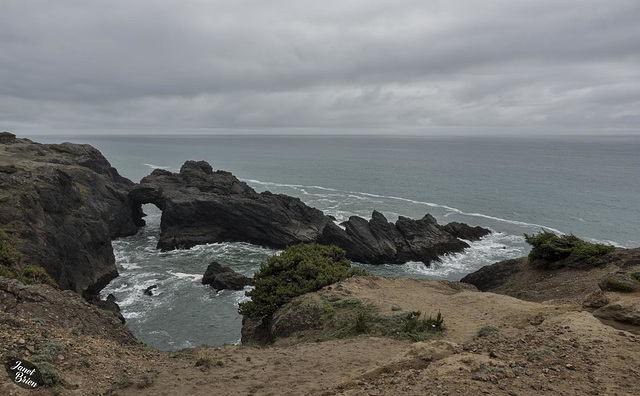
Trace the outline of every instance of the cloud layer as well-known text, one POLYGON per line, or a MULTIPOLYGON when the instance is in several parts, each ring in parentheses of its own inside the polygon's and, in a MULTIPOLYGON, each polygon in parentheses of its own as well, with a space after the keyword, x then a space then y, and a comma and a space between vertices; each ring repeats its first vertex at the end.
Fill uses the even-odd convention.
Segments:
POLYGON ((424 133, 455 131, 639 131, 640 121, 640 3, 636 1, 487 0, 480 2, 458 1, 369 0, 308 2, 297 0, 250 1, 246 0, 182 0, 92 1, 4 0, 0 6, 0 129, 46 132, 59 130, 87 132, 101 130, 142 131, 207 130, 326 131, 424 133))

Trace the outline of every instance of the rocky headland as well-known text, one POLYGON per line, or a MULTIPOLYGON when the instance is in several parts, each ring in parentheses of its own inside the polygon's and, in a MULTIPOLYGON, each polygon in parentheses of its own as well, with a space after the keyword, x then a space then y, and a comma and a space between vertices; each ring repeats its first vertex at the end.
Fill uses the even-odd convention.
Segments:
MULTIPOLYGON (((44 268, 64 291, 47 285, 28 285, 0 276, 0 361, 22 358, 48 368, 50 386, 29 390, 15 386, 7 375, 0 375, 0 395, 209 395, 212 391, 223 394, 324 395, 520 395, 543 394, 572 395, 636 395, 640 380, 640 249, 612 249, 594 266, 567 260, 543 268, 524 258, 489 265, 459 282, 356 276, 300 296, 282 306, 265 322, 243 328, 244 345, 204 346, 172 352, 159 351, 139 342, 118 318, 113 299, 94 305, 86 301, 116 274, 110 239, 134 233, 142 223, 141 203, 153 203, 163 210, 163 237, 159 248, 172 249, 225 240, 239 240, 279 247, 300 242, 333 242, 346 249, 350 259, 365 262, 433 261, 439 254, 466 248, 464 240, 479 238, 489 231, 452 222, 441 227, 430 215, 418 220, 401 218, 393 224, 376 211, 370 220, 353 217, 339 227, 325 215, 294 198, 264 192, 259 194, 227 172, 214 172, 206 162, 186 162, 179 174, 156 170, 138 185, 122 177, 96 149, 82 144, 43 145, 0 132, 0 222, 9 244, 19 252, 24 263, 44 268), (442 317, 443 330, 429 338, 414 333, 414 318, 442 317), (263 224, 274 224, 273 228, 259 229, 263 224), (255 348, 251 342, 269 346, 255 348)), ((229 273, 223 267, 214 265, 208 280, 229 273)))
POLYGON ((487 229, 456 223, 440 226, 430 214, 417 221, 402 217, 393 225, 381 213, 374 211, 370 222, 354 215, 340 227, 329 217, 296 198, 268 192, 258 193, 227 171, 216 171, 206 162, 186 161, 178 174, 157 169, 137 184, 120 175, 98 150, 88 145, 66 143, 60 144, 41 144, 3 132, 0 136, 0 223, 9 244, 21 254, 25 263, 44 269, 63 290, 74 290, 89 299, 117 276, 111 239, 134 234, 144 223, 141 204, 152 203, 162 210, 161 233, 158 248, 162 250, 189 248, 198 244, 232 241, 241 241, 280 249, 298 243, 331 243, 345 249, 351 260, 366 263, 401 263, 411 260, 429 263, 445 253, 459 252, 469 245, 459 238, 475 240, 489 233, 487 229))
POLYGON ((22 256, 25 263, 44 268, 62 289, 72 290, 87 297, 97 293, 118 275, 115 264, 111 240, 123 236, 134 234, 141 223, 140 206, 128 196, 135 184, 120 175, 99 151, 91 146, 67 143, 59 144, 39 144, 26 139, 20 139, 4 131, 0 136, 0 226, 11 244, 22 256))
POLYGON ((157 168, 130 191, 130 197, 139 204, 155 204, 162 212, 160 239, 157 246, 162 250, 189 248, 199 244, 222 242, 244 242, 276 248, 281 248, 300 243, 312 243, 333 244, 345 250, 348 258, 356 262, 376 264, 387 263, 404 263, 408 261, 421 261, 428 264, 444 254, 459 252, 470 246, 460 238, 473 241, 489 234, 490 230, 455 222, 442 226, 429 214, 418 220, 401 217, 395 223, 391 223, 380 213, 374 210, 371 221, 354 215, 340 226, 322 212, 305 204, 297 198, 269 192, 258 193, 227 171, 216 171, 205 161, 186 161, 177 174, 157 168))

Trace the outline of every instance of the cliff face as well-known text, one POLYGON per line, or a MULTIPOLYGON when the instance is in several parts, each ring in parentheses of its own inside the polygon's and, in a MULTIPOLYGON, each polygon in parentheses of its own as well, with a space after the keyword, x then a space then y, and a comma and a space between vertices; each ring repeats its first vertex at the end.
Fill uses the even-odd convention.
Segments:
POLYGON ((24 264, 42 266, 63 289, 69 289, 87 296, 96 293, 118 274, 110 239, 135 233, 142 221, 133 221, 141 218, 140 206, 133 203, 127 195, 135 184, 117 173, 101 153, 91 146, 66 143, 62 144, 39 144, 26 139, 17 139, 14 135, 4 132, 0 138, 0 225, 15 248, 22 254, 24 264))

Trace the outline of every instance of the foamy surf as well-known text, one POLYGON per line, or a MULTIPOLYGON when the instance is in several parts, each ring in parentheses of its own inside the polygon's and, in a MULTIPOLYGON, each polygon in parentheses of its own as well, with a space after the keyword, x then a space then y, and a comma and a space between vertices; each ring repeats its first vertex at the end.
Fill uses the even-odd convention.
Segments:
MULTIPOLYGON (((422 201, 396 196, 384 195, 355 191, 344 191, 327 187, 267 182, 251 179, 246 179, 243 181, 262 186, 272 186, 293 189, 306 196, 315 196, 321 198, 327 198, 323 194, 311 193, 309 189, 318 189, 336 192, 343 194, 338 205, 343 204, 345 200, 354 199, 361 201, 368 201, 373 204, 375 203, 382 204, 383 201, 369 199, 376 198, 384 200, 394 200, 412 204, 442 209, 448 212, 442 215, 448 217, 453 214, 469 217, 481 218, 506 223, 523 227, 537 229, 552 232, 563 236, 565 233, 559 229, 544 225, 505 218, 474 212, 466 212, 454 207, 437 203, 422 201)), ((316 202, 322 202, 320 198, 316 202)), ((371 207, 370 211, 376 208, 371 207)), ((335 207, 327 209, 335 209, 335 207)))

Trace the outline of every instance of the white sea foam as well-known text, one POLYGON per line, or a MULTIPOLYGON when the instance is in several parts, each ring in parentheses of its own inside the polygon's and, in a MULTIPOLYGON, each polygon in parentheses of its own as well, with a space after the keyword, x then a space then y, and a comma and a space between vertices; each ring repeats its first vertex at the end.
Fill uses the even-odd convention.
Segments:
POLYGON ((598 244, 612 245, 613 246, 621 248, 625 248, 625 246, 617 242, 609 240, 601 240, 593 238, 586 238, 587 241, 590 242, 598 244))
MULTIPOLYGON (((343 198, 355 198, 361 200, 366 199, 362 197, 396 200, 418 205, 422 205, 430 207, 443 209, 449 212, 443 216, 447 217, 452 214, 456 214, 466 216, 483 218, 491 220, 520 226, 537 228, 553 232, 557 234, 564 235, 565 233, 557 229, 540 224, 502 218, 481 213, 471 212, 465 212, 459 209, 446 205, 430 202, 416 200, 400 197, 353 191, 343 191, 331 188, 316 186, 309 186, 293 184, 288 184, 268 182, 264 182, 252 179, 246 179, 245 181, 260 185, 293 188, 299 191, 303 191, 303 194, 308 195, 307 189, 313 188, 337 192, 345 194, 343 198)), ((380 200, 376 203, 382 203, 380 200)))
POLYGON ((141 164, 149 167, 153 169, 159 169, 168 170, 172 168, 168 166, 161 166, 147 163, 143 163, 141 164))
POLYGON ((191 274, 183 273, 179 272, 167 271, 167 273, 178 278, 182 279, 201 280, 203 275, 199 274, 191 274))

